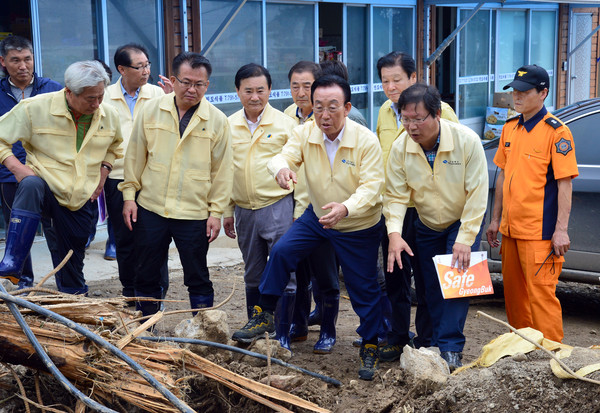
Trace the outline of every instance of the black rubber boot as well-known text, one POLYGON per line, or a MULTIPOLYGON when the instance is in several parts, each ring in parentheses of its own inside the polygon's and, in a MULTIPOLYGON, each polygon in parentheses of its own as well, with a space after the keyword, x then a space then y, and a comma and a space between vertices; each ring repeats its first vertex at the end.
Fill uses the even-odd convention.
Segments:
POLYGON ((308 317, 310 310, 312 286, 309 283, 308 289, 296 290, 296 299, 294 308, 294 312, 290 329, 290 338, 291 342, 299 342, 307 340, 308 332, 308 317))
POLYGON ((309 314, 308 323, 309 326, 316 325, 320 325, 322 317, 322 295, 320 290, 315 282, 312 289, 313 296, 315 303, 315 309, 309 314))
MULTIPOLYGON (((152 315, 156 313, 160 310, 161 305, 161 301, 151 301, 137 301, 136 306, 136 310, 141 311, 144 316, 148 316, 152 315)), ((149 293, 142 292, 135 290, 136 297, 154 298, 157 299, 162 299, 162 292, 163 291, 159 290, 149 293)))
MULTIPOLYGON (((214 300, 214 294, 206 295, 194 295, 190 294, 189 297, 190 301, 190 305, 192 309, 199 308, 209 308, 213 306, 214 300)), ((196 316, 198 312, 192 312, 192 317, 196 316)))
POLYGON ((290 331, 291 321, 293 314, 296 297, 296 293, 289 293, 285 292, 280 298, 275 312, 275 317, 276 339, 279 340, 281 347, 291 351, 290 344, 290 331))
POLYGON ((317 354, 328 354, 331 352, 332 348, 336 342, 336 324, 339 308, 339 294, 328 296, 326 295, 322 296, 322 314, 320 334, 319 340, 317 342, 314 346, 313 352, 317 354))

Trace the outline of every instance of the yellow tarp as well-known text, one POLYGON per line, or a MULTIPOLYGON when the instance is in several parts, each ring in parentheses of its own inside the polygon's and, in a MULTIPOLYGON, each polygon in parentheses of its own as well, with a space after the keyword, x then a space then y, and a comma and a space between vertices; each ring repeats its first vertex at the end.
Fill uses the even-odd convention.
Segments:
MULTIPOLYGON (((494 364, 500 359, 507 356, 511 356, 520 353, 526 354, 538 348, 531 343, 520 337, 516 334, 511 332, 501 335, 484 346, 481 355, 473 364, 483 367, 488 367, 494 364)), ((538 344, 551 351, 571 347, 551 340, 545 339, 540 331, 528 327, 516 330, 521 334, 538 344)))

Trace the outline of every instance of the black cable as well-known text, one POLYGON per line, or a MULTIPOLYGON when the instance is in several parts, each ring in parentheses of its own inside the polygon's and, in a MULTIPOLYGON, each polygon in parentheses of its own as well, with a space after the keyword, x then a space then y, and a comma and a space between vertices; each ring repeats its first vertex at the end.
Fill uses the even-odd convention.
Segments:
MULTIPOLYGON (((47 309, 23 299, 11 295, 2 287, 0 294, 0 299, 6 301, 10 308, 11 303, 27 308, 44 316, 54 320, 81 334, 95 343, 106 349, 111 353, 125 362, 135 371, 139 374, 160 393, 178 409, 182 412, 191 413, 196 413, 191 408, 173 394, 128 355, 96 334, 69 319, 47 309)), ((112 409, 107 411, 113 412, 112 409)), ((15 307, 15 311, 18 312, 15 307)))
MULTIPOLYGON (((174 342, 191 344, 202 345, 240 353, 246 355, 265 360, 267 360, 267 356, 265 355, 225 344, 196 339, 172 337, 160 337, 140 336, 139 339, 157 342, 174 342)), ((336 379, 316 373, 286 362, 276 358, 270 358, 271 362, 303 373, 321 380, 336 387, 340 387, 342 383, 336 379)))
MULTIPOLYGON (((50 358, 41 345, 34 334, 15 304, 7 301, 6 303, 10 311, 32 345, 40 359, 49 371, 72 396, 81 401, 87 406, 99 412, 112 413, 117 413, 117 412, 99 403, 85 395, 78 389, 63 375, 50 358)), ((9 295, 1 282, 0 289, 1 294, 9 295)))

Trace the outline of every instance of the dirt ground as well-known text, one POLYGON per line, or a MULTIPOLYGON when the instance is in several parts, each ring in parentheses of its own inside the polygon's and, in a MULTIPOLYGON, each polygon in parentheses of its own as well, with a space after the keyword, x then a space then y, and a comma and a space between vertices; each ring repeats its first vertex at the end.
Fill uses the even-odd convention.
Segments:
MULTIPOLYGON (((299 384, 290 392, 336 412, 507 412, 511 411, 534 412, 600 412, 599 385, 573 380, 558 379, 551 372, 548 357, 539 351, 530 352, 525 358, 505 358, 490 368, 472 368, 453 376, 441 387, 431 383, 417 382, 400 368, 399 362, 381 364, 377 377, 371 382, 358 380, 358 349, 352 346, 358 321, 347 299, 342 299, 337 326, 337 342, 331 355, 317 355, 312 353, 312 348, 318 337, 318 327, 311 327, 307 342, 292 343, 293 356, 289 362, 306 369, 338 379, 344 385, 336 387, 278 366, 273 366, 272 374, 292 374, 300 377, 299 384)), ((600 344, 599 336, 600 292, 598 287, 571 283, 559 283, 558 294, 564 309, 565 344, 583 347, 600 344)), ((503 326, 485 318, 475 316, 478 310, 505 321, 500 277, 494 275, 496 295, 472 300, 465 328, 467 342, 464 351, 463 364, 475 360, 486 343, 507 331, 503 326)), ((242 266, 211 268, 211 276, 215 289, 215 304, 225 300, 235 286, 235 294, 221 309, 227 313, 229 326, 232 333, 246 322, 246 317, 242 266)), ((197 380, 190 395, 190 405, 202 406, 202 412, 266 412, 268 409, 206 380, 197 380)), ((180 270, 171 274, 171 283, 166 299, 182 301, 167 303, 166 310, 190 308, 180 270)), ((225 367, 256 380, 266 377, 266 368, 251 366, 237 355, 225 367)), ((115 279, 89 284, 91 297, 108 297, 120 294, 119 280, 115 279)), ((0 412, 24 411, 21 401, 3 402, 15 390, 14 383, 0 383, 0 412)), ((159 335, 172 336, 175 326, 187 315, 174 315, 163 318, 157 325, 159 335)), ((600 380, 600 373, 596 372, 589 377, 600 380)))

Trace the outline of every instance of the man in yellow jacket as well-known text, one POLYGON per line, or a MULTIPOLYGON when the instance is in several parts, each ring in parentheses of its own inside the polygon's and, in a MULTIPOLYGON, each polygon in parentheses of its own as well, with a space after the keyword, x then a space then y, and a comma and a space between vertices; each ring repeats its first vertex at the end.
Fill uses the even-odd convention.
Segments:
MULTIPOLYGON (((184 282, 188 289, 191 308, 213 307, 214 293, 207 266, 206 257, 209 245, 219 234, 222 216, 229 201, 232 173, 231 137, 226 116, 204 98, 212 69, 209 60, 197 53, 183 52, 174 58, 172 65, 174 93, 150 100, 135 120, 125 158, 124 181, 117 187, 124 193, 123 217, 129 230, 134 230, 135 248, 139 263, 134 285, 136 296, 162 299, 162 292, 160 287, 161 267, 167 259, 170 241, 174 239, 183 266, 184 282)), ((161 305, 156 301, 138 301, 138 308, 146 315, 156 313, 161 305)))
MULTIPOLYGON (((384 317, 389 314, 390 325, 387 334, 387 345, 380 350, 381 362, 391 362, 399 359, 404 346, 412 341, 417 348, 430 346, 432 333, 430 316, 427 310, 424 284, 419 267, 416 256, 410 257, 403 253, 402 269, 396 264, 392 272, 384 271, 385 279, 385 291, 381 302, 388 311, 384 311, 384 317), (411 279, 413 275, 418 304, 415 319, 416 337, 411 338, 410 326, 411 310, 411 279)), ((416 82, 416 63, 412 56, 394 50, 377 61, 377 70, 382 83, 382 88, 388 100, 380 107, 376 130, 383 152, 384 168, 387 164, 389 153, 393 143, 405 130, 397 103, 402 92, 416 82)), ((411 205, 405 214, 402 237, 414 249, 414 224, 418 218, 415 208, 411 205)), ((441 101, 441 118, 452 122, 460 123, 452 107, 441 101)), ((389 243, 385 227, 382 239, 382 256, 387 262, 389 243)))
MULTIPOLYGON (((225 215, 224 228, 227 235, 233 238, 237 235, 245 266, 246 303, 250 319, 252 309, 257 302, 262 274, 273 246, 288 229, 292 225, 294 208, 293 188, 282 189, 267 172, 267 162, 278 153, 287 142, 295 123, 290 117, 272 107, 268 102, 271 89, 271 76, 267 69, 257 64, 251 63, 241 67, 235 75, 235 86, 243 108, 229 117, 232 135, 234 167, 234 182, 230 205, 225 215)), ((289 349, 289 333, 295 298, 295 275, 279 303, 277 338, 283 347, 289 349)))
POLYGON ((402 269, 402 251, 412 255, 412 250, 401 236, 406 212, 412 202, 419 214, 415 226, 416 247, 418 251, 417 259, 424 282, 427 308, 430 314, 432 334, 431 345, 438 347, 451 370, 461 366, 462 352, 465 341, 463 330, 469 306, 469 298, 459 298, 444 300, 432 258, 437 255, 452 254, 452 264, 462 272, 469 267, 471 252, 479 249, 482 222, 486 209, 488 189, 487 163, 479 137, 468 127, 441 119, 441 101, 439 93, 435 87, 422 84, 416 84, 403 91, 397 104, 402 114, 402 123, 407 130, 393 143, 388 161, 384 199, 384 211, 389 239, 389 252, 387 260, 387 271, 392 272, 395 262, 402 269))
POLYGON ((13 205, 7 236, 4 258, 0 264, 0 276, 17 283, 25 260, 30 251, 41 216, 46 216, 52 219, 57 251, 52 254, 53 264, 57 266, 70 249, 74 255, 56 275, 57 286, 60 291, 73 294, 85 294, 88 290, 83 273, 83 263, 89 230, 92 225, 92 210, 115 160, 122 157, 121 143, 122 139, 118 117, 115 110, 102 102, 109 78, 101 63, 96 61, 84 61, 71 64, 65 72, 65 89, 23 100, 0 119, 0 161, 13 173, 19 184, 13 205), (17 140, 21 141, 27 154, 27 161, 24 166, 12 153, 11 147, 17 140))
POLYGON ((349 83, 338 76, 328 75, 315 80, 311 88, 315 121, 293 129, 291 138, 280 153, 269 162, 269 170, 283 189, 291 188, 290 181, 296 183, 296 172, 302 163, 310 173, 306 175, 310 206, 273 248, 260 284, 260 296, 252 318, 242 329, 235 332, 232 339, 242 342, 258 338, 274 330, 273 313, 276 304, 298 263, 327 241, 331 242, 340 261, 352 305, 361 320, 357 331, 363 339, 360 352, 361 364, 358 375, 361 379, 372 380, 378 367, 377 333, 382 323, 377 276, 377 261, 381 230, 381 195, 384 185, 384 174, 380 148, 375 135, 366 128, 347 118, 351 106, 350 99, 351 95, 349 83))
MULTIPOLYGON (((290 341, 305 341, 308 336, 308 325, 320 324, 320 332, 318 340, 314 346, 313 351, 318 354, 330 354, 336 341, 336 333, 335 326, 337 319, 339 307, 339 274, 334 250, 330 243, 323 243, 321 247, 299 263, 296 272, 296 298, 292 322, 290 329, 290 341), (311 292, 314 297, 315 309, 311 313, 311 292)), ((294 101, 284 112, 300 125, 314 120, 311 97, 311 85, 322 74, 320 64, 308 61, 301 61, 292 66, 288 74, 291 94, 294 101)), ((294 211, 294 219, 298 219, 303 213, 309 204, 304 165, 298 171, 298 182, 295 186, 294 193, 295 202, 294 211)))
MULTIPOLYGON (((135 118, 142 112, 145 105, 150 99, 165 95, 160 87, 148 83, 151 67, 146 49, 142 45, 130 43, 122 46, 117 49, 114 56, 114 63, 121 76, 117 81, 106 89, 107 97, 106 102, 112 105, 118 113, 123 137, 122 149, 126 151, 135 118)), ((136 268, 138 261, 134 254, 134 241, 133 234, 126 226, 122 218, 123 202, 123 195, 117 188, 118 184, 124 181, 124 161, 120 159, 115 162, 112 171, 106 181, 104 188, 109 220, 108 226, 109 236, 113 236, 119 273, 119 279, 123 287, 122 294, 126 297, 135 297, 134 286, 136 268)), ((161 269, 161 287, 164 297, 168 284, 168 270, 166 260, 161 269)), ((109 248, 107 240, 107 252, 109 248)))

